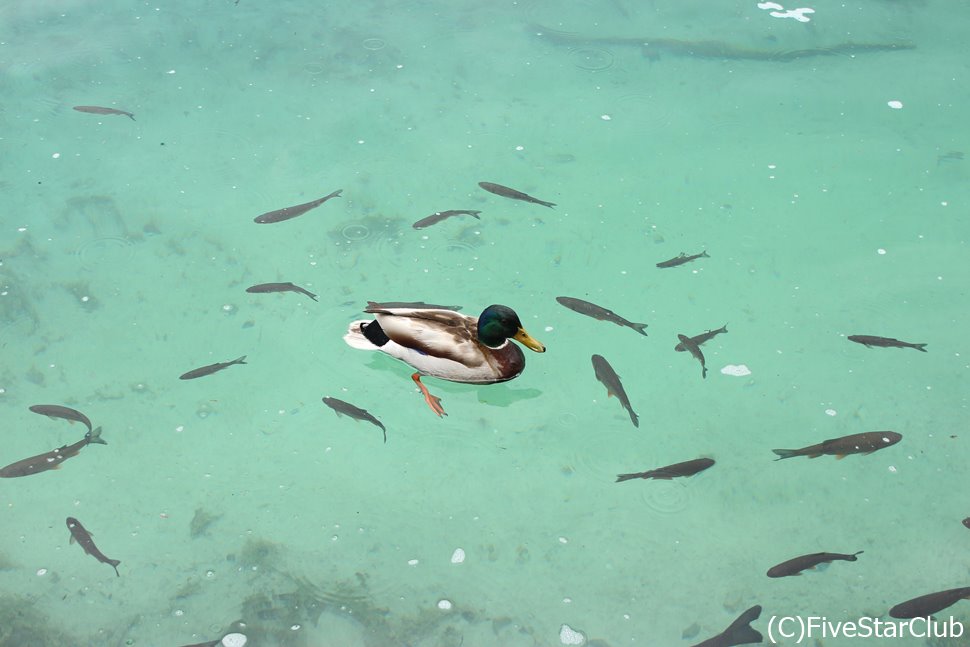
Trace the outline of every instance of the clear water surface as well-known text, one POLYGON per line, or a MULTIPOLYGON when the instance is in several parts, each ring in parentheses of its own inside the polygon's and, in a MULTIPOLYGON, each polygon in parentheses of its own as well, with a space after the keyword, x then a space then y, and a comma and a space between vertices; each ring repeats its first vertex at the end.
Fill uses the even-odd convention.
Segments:
MULTIPOLYGON (((258 646, 532 646, 584 640, 591 645, 690 646, 721 631, 749 606, 763 605, 760 632, 774 615, 884 616, 891 605, 919 595, 966 584, 968 419, 968 213, 970 72, 965 54, 970 4, 941 0, 816 3, 807 23, 746 1, 602 0, 282 2, 101 2, 64 0, 0 3, 0 395, 3 465, 80 440, 83 428, 30 413, 31 404, 56 403, 80 409, 102 428, 107 446, 91 445, 56 471, 0 481, 0 645, 171 646, 211 641, 238 630, 258 646), (341 336, 370 300, 457 304, 473 315, 492 302, 510 305, 547 349, 513 382, 485 387, 424 380, 448 410, 440 420, 424 404, 402 362, 347 347, 341 336), (902 433, 900 444, 870 455, 775 461, 772 451, 878 429, 902 433), (791 578, 768 579, 766 569, 797 554, 861 551, 858 561, 791 578), (718 463, 692 479, 614 483, 617 476, 704 456, 718 463), (648 326, 647 336, 564 309, 555 296, 581 297, 648 326), (592 353, 610 360, 640 418, 639 429, 593 375, 592 353), (68 541, 67 516, 79 518, 104 554, 120 560, 120 577, 68 541), (339 190, 343 196, 288 222, 257 226, 254 216, 339 190), (689 354, 673 352, 678 333, 693 335, 726 324, 729 332, 703 345, 709 376, 689 354), (320 400, 341 397, 375 414, 388 430, 334 415, 320 400), (927 352, 853 345, 850 334, 872 334, 928 344, 927 352), (477 182, 495 181, 557 204, 552 209, 485 193, 477 182), (247 363, 199 380, 178 380, 187 369, 247 355, 247 363), (251 284, 289 280, 320 296, 246 293, 251 284), (447 208, 482 211, 415 231, 412 222, 447 208), (705 250, 710 256, 669 270, 655 263, 705 250), (75 112, 79 104, 133 112, 133 117, 75 112)), ((910 638, 892 644, 967 644, 910 638)), ((825 647, 865 643, 826 637, 825 647)), ((945 612, 966 620, 968 602, 945 612)))

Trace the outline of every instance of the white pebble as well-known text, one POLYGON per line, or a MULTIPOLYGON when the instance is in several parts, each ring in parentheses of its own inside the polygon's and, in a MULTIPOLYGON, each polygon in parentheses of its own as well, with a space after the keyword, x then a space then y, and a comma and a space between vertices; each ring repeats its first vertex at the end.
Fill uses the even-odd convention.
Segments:
POLYGON ((729 365, 724 366, 720 371, 722 374, 734 376, 746 376, 751 374, 750 370, 745 364, 737 365, 729 365))
POLYGON ((607 114, 605 114, 600 116, 600 118, 605 121, 607 121, 611 120, 611 116, 607 114))
POLYGON ((891 100, 887 102, 887 104, 890 108, 898 110, 898 109, 902 109, 903 105, 902 101, 896 100, 891 100))
POLYGON ((407 562, 409 566, 416 566, 419 562, 420 561, 416 559, 412 559, 407 562))
POLYGON ((230 633, 223 637, 220 644, 224 647, 242 647, 247 643, 247 638, 245 635, 238 633, 230 633))
POLYGON ((586 643, 586 638, 584 634, 573 629, 564 623, 560 630, 560 640, 563 645, 582 645, 586 643))
POLYGON ((43 576, 47 574, 48 573, 48 569, 44 568, 40 568, 36 573, 37 576, 43 576))
POLYGON ((464 562, 465 558, 465 551, 461 548, 456 548, 453 553, 451 557, 451 563, 458 564, 464 562))
POLYGON ((885 255, 887 253, 885 249, 884 248, 881 248, 877 249, 877 254, 881 255, 885 255))
POLYGON ((826 409, 825 411, 826 415, 832 416, 836 416, 837 415, 837 411, 833 409, 826 409))
POLYGON ((442 610, 450 610, 453 606, 451 602, 446 599, 438 600, 437 607, 442 610))

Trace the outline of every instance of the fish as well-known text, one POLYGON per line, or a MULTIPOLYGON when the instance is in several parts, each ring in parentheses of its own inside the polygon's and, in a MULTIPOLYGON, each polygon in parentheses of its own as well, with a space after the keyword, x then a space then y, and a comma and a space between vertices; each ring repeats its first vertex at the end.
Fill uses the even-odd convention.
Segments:
POLYGON ((912 343, 884 337, 867 335, 849 335, 848 340, 870 347, 884 347, 913 348, 923 352, 929 352, 925 350, 927 343, 912 343))
POLYGON ((889 612, 890 616, 897 619, 906 619, 930 616, 949 607, 961 599, 970 599, 970 587, 960 587, 917 597, 893 606, 889 612))
POLYGON ((303 204, 284 208, 261 214, 254 219, 254 222, 261 224, 275 223, 291 219, 299 216, 319 206, 329 200, 336 197, 341 197, 342 189, 333 192, 326 196, 303 204))
POLYGON ((615 482, 621 482, 638 478, 645 479, 670 480, 679 477, 689 477, 709 468, 715 464, 714 460, 710 458, 698 458, 687 461, 666 466, 643 472, 635 473, 619 474, 615 482))
POLYGON ((26 476, 49 470, 59 469, 61 463, 68 459, 77 455, 83 448, 92 443, 99 444, 108 444, 100 437, 102 428, 98 427, 92 431, 87 432, 83 439, 71 445, 66 445, 54 450, 18 461, 0 469, 0 478, 9 478, 26 476))
POLYGON ((970 529, 970 517, 966 517, 962 522, 963 525, 969 529, 970 529))
POLYGON ((489 182, 479 182, 478 185, 484 190, 494 194, 512 199, 519 200, 544 206, 551 208, 555 206, 555 203, 540 200, 517 190, 501 185, 489 182))
POLYGON ((98 549, 93 540, 91 535, 82 525, 78 520, 72 517, 67 517, 66 522, 67 526, 71 533, 71 538, 70 543, 76 542, 83 548, 85 553, 90 555, 97 559, 99 562, 111 565, 114 569, 118 577, 120 577, 117 567, 121 561, 108 558, 98 549))
POLYGON ((838 438, 826 440, 818 444, 798 449, 777 449, 771 450, 780 457, 774 460, 803 456, 814 458, 824 455, 835 455, 839 459, 850 454, 868 454, 883 448, 891 446, 899 442, 902 438, 901 434, 891 431, 877 431, 854 434, 838 438))
POLYGON ((707 372, 705 358, 698 344, 692 339, 682 334, 678 334, 678 338, 680 341, 680 345, 683 345, 684 349, 690 352, 690 354, 700 362, 702 367, 702 378, 706 378, 706 374, 707 372))
POLYGON ((89 432, 92 430, 92 424, 88 418, 82 413, 74 409, 59 405, 31 405, 28 410, 41 415, 45 415, 53 419, 58 418, 67 420, 72 423, 75 422, 80 422, 86 426, 89 432))
POLYGON ((777 578, 789 576, 798 576, 802 570, 813 569, 820 564, 827 563, 838 560, 847 561, 857 561, 857 555, 862 554, 864 551, 859 551, 853 554, 848 554, 828 553, 822 552, 804 555, 790 559, 774 566, 767 571, 767 576, 771 578, 777 578))
POLYGON ((639 428, 638 416, 633 410, 619 377, 615 371, 605 358, 595 353, 591 358, 594 369, 596 379, 599 381, 607 388, 608 396, 616 396, 620 403, 627 411, 634 426, 639 428))
POLYGON ((608 309, 589 302, 576 298, 559 296, 555 300, 562 305, 576 312, 593 318, 598 320, 611 322, 621 326, 626 326, 647 337, 647 334, 644 330, 648 325, 644 323, 635 323, 631 322, 608 309))
POLYGON ((700 253, 692 255, 687 255, 682 252, 677 256, 668 260, 656 264, 656 267, 661 268, 666 268, 675 267, 695 260, 699 258, 709 258, 709 256, 705 250, 700 253))
POLYGON ((335 411, 338 416, 344 414, 354 419, 370 422, 378 427, 382 430, 384 438, 384 443, 386 443, 386 428, 380 421, 367 411, 349 403, 339 399, 331 397, 324 397, 322 400, 326 405, 335 411))
POLYGON ((231 361, 216 363, 191 370, 181 375, 179 379, 186 380, 194 379, 212 374, 227 368, 233 365, 242 364, 246 364, 245 360, 247 356, 245 355, 231 361))
POLYGON ((761 605, 756 605, 743 612, 724 632, 695 645, 692 647, 730 647, 747 644, 757 644, 763 642, 763 635, 748 625, 759 618, 762 611, 761 605))
POLYGON ((960 161, 964 160, 964 153, 960 151, 951 151, 937 156, 937 167, 943 162, 956 161, 960 161))
POLYGON ((123 115, 128 117, 134 121, 135 119, 133 113, 108 107, 92 106, 75 106, 72 108, 76 111, 87 113, 102 115, 123 115))
MULTIPOLYGON (((717 330, 709 330, 704 333, 689 338, 691 342, 692 342, 698 346, 712 339, 717 335, 723 333, 727 333, 726 324, 717 330)), ((680 352, 687 350, 683 342, 679 342, 674 348, 675 351, 680 352)))
POLYGON ((266 283, 254 285, 246 289, 246 292, 251 293, 295 292, 305 295, 317 302, 317 296, 305 289, 290 282, 278 282, 276 283, 266 283))
POLYGON ((415 229, 422 229, 435 224, 450 217, 462 215, 469 215, 480 220, 480 215, 481 211, 471 210, 446 210, 448 211, 437 212, 413 223, 412 227, 415 229))
POLYGON ((803 58, 842 55, 853 57, 857 54, 887 51, 902 51, 915 49, 916 45, 905 42, 871 43, 845 42, 818 48, 774 50, 754 49, 721 41, 703 40, 678 40, 648 35, 636 37, 600 37, 559 31, 532 23, 529 31, 539 37, 558 45, 609 48, 627 46, 640 49, 643 56, 652 60, 666 54, 724 61, 725 59, 776 62, 799 60, 803 58))

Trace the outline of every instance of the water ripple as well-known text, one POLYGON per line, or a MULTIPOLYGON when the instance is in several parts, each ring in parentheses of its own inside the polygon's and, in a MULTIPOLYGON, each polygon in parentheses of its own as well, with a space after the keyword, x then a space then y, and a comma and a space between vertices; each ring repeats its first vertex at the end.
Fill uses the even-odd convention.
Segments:
POLYGON ((612 52, 606 49, 590 46, 585 46, 570 50, 569 58, 574 66, 580 69, 596 72, 606 70, 614 66, 615 58, 612 52))
POLYGON ((650 508, 660 513, 671 514, 682 512, 687 508, 691 500, 691 491, 685 484, 674 481, 650 480, 642 485, 643 499, 650 508))
POLYGON ((103 237, 88 241, 82 244, 75 252, 83 266, 117 265, 122 265, 131 259, 134 254, 134 249, 130 240, 122 237, 103 237))
POLYGON ((446 243, 435 248, 431 253, 431 255, 437 265, 444 269, 463 269, 470 266, 477 259, 475 246, 460 240, 451 240, 446 243))

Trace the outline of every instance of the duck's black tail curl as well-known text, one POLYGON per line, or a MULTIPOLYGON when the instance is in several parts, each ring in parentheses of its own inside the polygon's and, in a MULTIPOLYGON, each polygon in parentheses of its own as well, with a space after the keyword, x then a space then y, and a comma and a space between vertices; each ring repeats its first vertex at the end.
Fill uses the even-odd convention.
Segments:
POLYGON ((383 330, 378 322, 375 320, 365 324, 360 324, 360 330, 366 339, 376 346, 381 347, 388 343, 390 339, 383 330))

